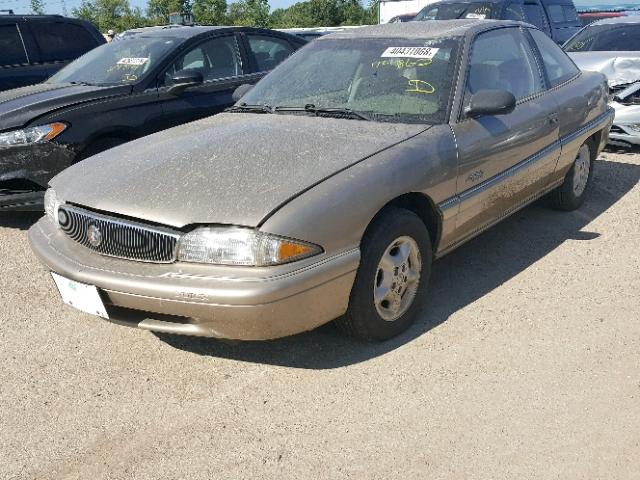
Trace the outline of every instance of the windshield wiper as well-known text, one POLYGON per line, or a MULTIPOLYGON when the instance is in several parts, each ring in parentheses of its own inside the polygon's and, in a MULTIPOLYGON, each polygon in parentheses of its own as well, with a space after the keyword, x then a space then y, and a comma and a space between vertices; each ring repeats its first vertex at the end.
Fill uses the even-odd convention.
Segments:
POLYGON ((263 113, 273 113, 275 109, 269 105, 251 104, 242 103, 242 104, 232 106, 225 110, 228 112, 240 112, 263 113))
POLYGON ((370 117, 364 114, 348 108, 334 107, 326 107, 328 108, 317 107, 313 104, 308 104, 303 107, 284 107, 280 106, 274 108, 273 112, 288 112, 286 111, 294 112, 298 111, 312 113, 318 116, 334 116, 340 118, 349 118, 369 121, 373 121, 370 117))
POLYGON ((92 84, 84 81, 70 81, 72 82, 67 82, 72 85, 89 86, 96 86, 92 84))

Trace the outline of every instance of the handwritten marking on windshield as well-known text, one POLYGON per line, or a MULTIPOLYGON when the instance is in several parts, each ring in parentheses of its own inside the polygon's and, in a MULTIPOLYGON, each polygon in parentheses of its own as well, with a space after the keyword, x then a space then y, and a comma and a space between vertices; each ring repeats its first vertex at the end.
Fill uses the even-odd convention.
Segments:
POLYGON ((379 60, 372 63, 372 68, 377 68, 389 66, 394 67, 398 69, 415 68, 420 67, 426 67, 432 64, 432 60, 430 59, 419 60, 405 59, 397 59, 393 60, 379 60))
POLYGON ((435 92, 435 87, 431 84, 425 81, 414 79, 408 81, 410 88, 405 91, 411 93, 432 94, 435 92))

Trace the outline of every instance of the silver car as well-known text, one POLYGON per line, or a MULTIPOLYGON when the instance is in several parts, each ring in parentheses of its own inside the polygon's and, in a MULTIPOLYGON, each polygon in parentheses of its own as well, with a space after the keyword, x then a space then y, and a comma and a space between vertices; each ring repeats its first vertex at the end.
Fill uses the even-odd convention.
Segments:
POLYGON ((565 44, 564 49, 581 70, 601 72, 607 76, 610 89, 611 105, 615 110, 615 118, 610 135, 610 144, 622 146, 640 145, 640 16, 631 16, 627 17, 617 17, 598 21, 588 25, 565 44))
POLYGON ((256 85, 228 112, 140 139, 79 163, 54 178, 46 195, 46 216, 29 230, 31 246, 53 275, 64 301, 79 309, 122 323, 160 332, 241 339, 268 339, 305 331, 335 319, 342 329, 364 339, 384 340, 409 328, 428 298, 430 263, 546 193, 557 209, 576 210, 589 194, 594 160, 606 142, 613 111, 608 107, 605 77, 597 73, 581 73, 552 39, 530 25, 500 21, 459 20, 381 25, 326 35, 303 48, 256 85))

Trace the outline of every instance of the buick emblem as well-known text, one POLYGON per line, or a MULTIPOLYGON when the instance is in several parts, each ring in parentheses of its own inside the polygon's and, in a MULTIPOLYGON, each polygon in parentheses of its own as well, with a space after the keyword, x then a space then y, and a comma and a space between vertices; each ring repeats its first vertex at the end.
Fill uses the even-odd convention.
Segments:
POLYGON ((87 239, 90 245, 94 247, 99 247, 102 242, 102 234, 98 227, 95 224, 91 224, 87 229, 87 239))

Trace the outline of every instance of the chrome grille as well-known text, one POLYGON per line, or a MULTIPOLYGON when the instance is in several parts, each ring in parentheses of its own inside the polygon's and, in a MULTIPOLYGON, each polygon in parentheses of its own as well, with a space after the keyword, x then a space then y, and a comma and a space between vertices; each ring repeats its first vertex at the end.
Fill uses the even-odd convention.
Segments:
POLYGON ((114 218, 72 206, 65 205, 59 208, 58 221, 61 229, 71 238, 82 245, 103 255, 144 262, 163 263, 169 263, 175 261, 177 244, 180 234, 171 230, 158 227, 148 226, 127 220, 114 218))

